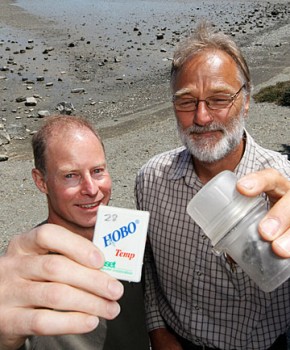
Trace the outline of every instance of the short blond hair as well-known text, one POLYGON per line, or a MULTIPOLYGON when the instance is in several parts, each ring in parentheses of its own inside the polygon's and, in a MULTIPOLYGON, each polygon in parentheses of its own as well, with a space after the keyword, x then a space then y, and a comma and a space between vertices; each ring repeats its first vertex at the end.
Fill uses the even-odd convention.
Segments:
POLYGON ((35 167, 45 175, 46 173, 46 164, 45 153, 48 142, 50 137, 54 135, 63 131, 64 133, 68 130, 77 128, 80 129, 88 129, 95 135, 102 145, 103 149, 104 149, 103 143, 98 133, 91 123, 82 117, 78 116, 60 115, 54 115, 47 118, 47 120, 43 126, 33 135, 32 140, 32 144, 34 159, 35 167))

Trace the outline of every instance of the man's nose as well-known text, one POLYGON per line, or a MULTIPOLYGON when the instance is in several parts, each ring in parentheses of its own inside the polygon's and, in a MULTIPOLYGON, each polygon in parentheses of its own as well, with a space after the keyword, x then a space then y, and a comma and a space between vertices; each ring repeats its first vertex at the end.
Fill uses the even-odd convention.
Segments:
POLYGON ((213 118, 207 105, 205 101, 203 100, 199 100, 195 110, 194 113, 194 123, 200 126, 204 126, 212 122, 213 120, 213 118))
POLYGON ((83 177, 81 184, 81 190, 82 194, 89 195, 94 195, 98 192, 99 188, 97 181, 98 180, 92 179, 94 178, 90 175, 92 174, 87 174, 87 175, 83 177))

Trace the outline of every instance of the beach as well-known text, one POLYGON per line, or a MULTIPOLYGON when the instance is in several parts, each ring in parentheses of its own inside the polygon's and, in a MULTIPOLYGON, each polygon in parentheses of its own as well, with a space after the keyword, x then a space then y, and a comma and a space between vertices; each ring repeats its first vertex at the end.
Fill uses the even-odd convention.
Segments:
MULTIPOLYGON (((174 49, 182 37, 187 35, 200 19, 207 18, 220 30, 227 32, 240 44, 250 67, 253 81, 253 93, 266 86, 290 79, 290 5, 288 1, 205 1, 201 2, 187 1, 99 1, 72 1, 69 7, 68 2, 46 1, 38 8, 35 2, 2 0, 0 15, 0 84, 1 88, 0 129, 0 251, 4 251, 11 235, 30 228, 46 218, 46 199, 35 187, 30 176, 33 165, 30 141, 33 134, 49 116, 66 109, 68 113, 85 116, 97 127, 103 139, 113 183, 111 205, 130 208, 134 208, 134 181, 137 170, 152 156, 180 145, 171 104, 169 81, 170 77, 170 66, 174 49), (86 5, 85 10, 77 6, 86 5)), ((257 104, 252 99, 247 125, 248 130, 261 146, 285 153, 289 152, 290 134, 290 108, 267 103, 257 104)))

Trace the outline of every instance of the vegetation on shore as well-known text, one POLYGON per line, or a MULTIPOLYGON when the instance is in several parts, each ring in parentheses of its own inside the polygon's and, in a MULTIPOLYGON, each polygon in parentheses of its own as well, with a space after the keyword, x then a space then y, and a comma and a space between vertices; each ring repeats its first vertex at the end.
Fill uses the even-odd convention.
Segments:
POLYGON ((281 106, 290 106, 290 81, 288 80, 289 81, 279 82, 274 85, 263 88, 257 93, 253 95, 255 102, 271 102, 281 106))

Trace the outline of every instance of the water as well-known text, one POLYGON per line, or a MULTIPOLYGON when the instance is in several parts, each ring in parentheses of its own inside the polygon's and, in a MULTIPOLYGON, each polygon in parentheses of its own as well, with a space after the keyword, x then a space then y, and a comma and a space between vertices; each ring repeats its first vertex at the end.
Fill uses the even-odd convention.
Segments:
MULTIPOLYGON (((221 24, 225 22, 233 23, 241 18, 241 14, 252 11, 256 6, 254 2, 249 0, 240 1, 238 0, 225 1, 205 0, 201 2, 200 0, 156 0, 154 1, 142 0, 46 0, 18 0, 17 4, 31 13, 37 15, 54 19, 58 22, 63 24, 63 20, 70 25, 79 24, 84 18, 89 21, 115 26, 123 24, 146 21, 154 19, 157 25, 167 26, 183 20, 184 24, 192 22, 193 19, 203 17, 210 17, 210 19, 221 24)), ((263 4, 270 3, 266 1, 258 1, 263 4)))
MULTIPOLYGON (((18 0, 17 4, 30 13, 48 19, 55 21, 55 26, 59 28, 67 28, 74 33, 76 30, 81 34, 85 34, 89 40, 95 40, 99 32, 109 36, 111 42, 114 42, 114 36, 121 34, 131 33, 135 25, 142 33, 146 30, 151 32, 146 34, 148 38, 147 45, 152 39, 151 33, 166 28, 177 31, 181 34, 186 33, 191 30, 201 18, 206 18, 213 22, 217 27, 223 31, 231 31, 237 26, 241 26, 249 22, 249 18, 256 16, 258 10, 263 15, 269 5, 278 4, 286 4, 287 0, 276 1, 274 0, 269 1, 263 0, 254 1, 250 0, 231 0, 227 1, 221 0, 150 0, 32 0, 18 0)), ((116 47, 120 46, 117 38, 115 42, 116 47)), ((257 27, 257 23, 254 20, 253 27, 257 27)), ((126 34, 123 39, 126 40, 126 34)))
MULTIPOLYGON (((254 11, 256 4, 249 0, 239 1, 235 0, 227 1, 203 0, 157 0, 153 1, 143 0, 18 0, 17 5, 34 15, 54 21, 53 26, 72 36, 76 35, 84 37, 95 45, 104 49, 108 46, 112 50, 121 50, 121 45, 127 42, 133 44, 140 41, 137 35, 132 38, 132 34, 138 34, 143 35, 140 50, 154 44, 157 33, 167 31, 165 38, 167 42, 172 41, 172 32, 176 32, 176 38, 185 35, 195 27, 197 21, 203 18, 208 18, 222 30, 227 31, 229 27, 243 22, 248 13, 254 11)), ((158 50, 165 48, 158 45, 158 50)), ((259 3, 267 4, 266 0, 259 3)), ((165 49, 170 53, 170 47, 165 49)))

